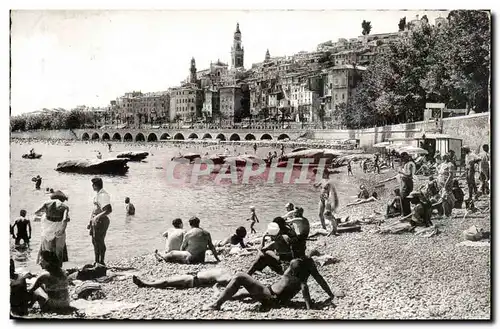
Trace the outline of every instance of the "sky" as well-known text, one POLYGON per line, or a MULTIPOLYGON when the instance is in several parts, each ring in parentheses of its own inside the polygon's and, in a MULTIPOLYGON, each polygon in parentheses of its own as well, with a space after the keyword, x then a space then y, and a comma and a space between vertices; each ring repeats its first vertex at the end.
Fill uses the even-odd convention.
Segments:
POLYGON ((137 90, 144 92, 162 91, 177 85, 188 76, 191 57, 195 58, 198 71, 207 68, 211 61, 220 60, 230 65, 230 54, 236 23, 239 23, 245 52, 244 65, 248 70, 252 63, 263 61, 267 48, 272 56, 291 55, 300 51, 314 51, 319 43, 340 38, 352 38, 361 35, 361 24, 363 20, 371 21, 373 34, 397 31, 399 19, 406 16, 408 22, 417 15, 427 15, 431 24, 437 16, 447 17, 447 11, 320 11, 304 10, 172 11, 142 11, 138 10, 92 11, 88 10, 72 11, 17 10, 11 12, 11 114, 15 115, 47 108, 61 107, 69 109, 79 105, 103 106, 127 92, 137 90))

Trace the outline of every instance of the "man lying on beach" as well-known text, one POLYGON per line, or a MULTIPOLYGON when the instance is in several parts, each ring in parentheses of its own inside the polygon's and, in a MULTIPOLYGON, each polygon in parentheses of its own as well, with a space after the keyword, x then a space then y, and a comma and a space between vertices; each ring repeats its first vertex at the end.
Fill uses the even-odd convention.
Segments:
POLYGON ((245 236, 246 238, 247 232, 245 228, 246 227, 241 226, 236 229, 235 234, 234 234, 226 239, 219 242, 215 244, 217 247, 221 247, 225 246, 229 244, 234 246, 238 245, 242 248, 246 248, 244 241, 245 236))
POLYGON ((261 303, 263 307, 272 308, 276 308, 286 305, 301 291, 306 305, 306 309, 311 309, 312 304, 307 283, 309 276, 312 276, 321 287, 329 295, 330 302, 335 296, 326 282, 319 272, 313 260, 308 257, 301 258, 293 259, 288 267, 279 280, 271 285, 266 285, 252 278, 249 274, 240 272, 234 276, 214 303, 204 306, 202 310, 220 310, 221 306, 227 301, 233 299, 237 299, 250 298, 261 303))
POLYGON ((375 192, 373 192, 371 196, 369 198, 363 199, 358 199, 355 201, 346 205, 346 207, 355 206, 353 205, 358 205, 375 201, 379 200, 378 199, 378 194, 375 192))
POLYGON ((205 262, 205 256, 207 249, 211 250, 217 262, 220 261, 212 241, 210 233, 199 227, 200 221, 198 217, 192 217, 189 221, 191 228, 184 236, 180 251, 174 250, 167 253, 164 257, 160 255, 156 249, 155 254, 157 259, 169 262, 188 264, 196 264, 205 262))
POLYGON ((138 287, 149 287, 161 289, 170 288, 184 289, 198 287, 211 287, 217 284, 222 286, 226 286, 232 278, 232 274, 225 269, 217 268, 204 270, 194 274, 175 275, 165 279, 149 281, 141 279, 135 275, 132 277, 133 281, 138 287))

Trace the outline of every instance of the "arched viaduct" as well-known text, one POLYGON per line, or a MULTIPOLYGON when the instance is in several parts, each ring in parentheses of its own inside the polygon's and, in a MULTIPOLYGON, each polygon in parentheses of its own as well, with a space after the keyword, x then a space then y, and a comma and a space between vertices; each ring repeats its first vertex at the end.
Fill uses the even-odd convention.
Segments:
POLYGON ((74 131, 79 140, 109 141, 122 142, 155 142, 163 140, 209 140, 232 141, 263 141, 267 140, 271 141, 292 140, 302 137, 307 133, 303 130, 297 130, 287 129, 275 130, 223 129, 219 130, 175 129, 173 130, 159 129, 78 129, 74 131))

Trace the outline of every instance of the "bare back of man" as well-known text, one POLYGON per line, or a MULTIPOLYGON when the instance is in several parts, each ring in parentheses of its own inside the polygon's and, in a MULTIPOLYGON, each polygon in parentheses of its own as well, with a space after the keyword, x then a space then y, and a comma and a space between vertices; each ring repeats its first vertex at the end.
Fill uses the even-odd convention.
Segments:
MULTIPOLYGON (((163 259, 168 262, 172 262, 188 264, 192 264, 203 263, 205 260, 205 255, 208 248, 212 249, 211 246, 212 242, 210 234, 206 231, 200 228, 193 228, 185 234, 183 242, 180 251, 176 250, 168 252, 163 259)), ((157 253, 154 254, 160 257, 157 253)))

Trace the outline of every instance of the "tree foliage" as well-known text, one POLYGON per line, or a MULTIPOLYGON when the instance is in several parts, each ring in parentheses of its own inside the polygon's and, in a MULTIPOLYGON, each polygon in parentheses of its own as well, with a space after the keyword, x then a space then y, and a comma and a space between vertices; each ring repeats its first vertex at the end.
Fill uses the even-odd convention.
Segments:
MULTIPOLYGON (((443 102, 450 108, 473 108, 478 112, 489 110, 490 75, 490 53, 491 41, 489 12, 459 10, 450 12, 448 24, 440 27, 435 27, 425 23, 420 27, 413 29, 409 36, 390 43, 386 52, 377 56, 364 73, 362 82, 358 86, 353 98, 346 104, 337 108, 335 112, 343 125, 352 128, 411 122, 423 119, 423 111, 426 102, 443 102)), ((403 20, 399 20, 402 27, 403 20)))
POLYGON ((402 18, 401 18, 398 24, 398 29, 400 32, 405 30, 406 24, 406 16, 402 18))
POLYGON ((370 34, 371 28, 372 30, 371 22, 369 21, 363 20, 362 25, 362 35, 366 35, 370 34))

